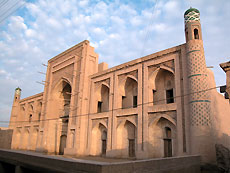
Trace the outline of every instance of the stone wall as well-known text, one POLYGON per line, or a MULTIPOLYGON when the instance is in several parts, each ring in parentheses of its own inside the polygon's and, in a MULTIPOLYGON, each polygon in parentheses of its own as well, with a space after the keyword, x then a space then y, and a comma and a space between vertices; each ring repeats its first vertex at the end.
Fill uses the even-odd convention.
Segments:
POLYGON ((11 148, 11 144, 13 131, 12 129, 0 128, 0 148, 9 149, 11 148))
POLYGON ((21 151, 5 150, 1 149, 0 152, 0 172, 6 172, 9 170, 15 170, 16 173, 19 169, 21 173, 26 172, 41 172, 39 171, 48 172, 59 172, 66 173, 64 172, 72 173, 70 172, 79 173, 87 173, 85 172, 94 173, 156 173, 200 173, 200 156, 189 156, 177 157, 154 159, 139 160, 131 161, 113 162, 113 163, 88 160, 76 159, 44 155, 37 153, 25 151, 21 151))

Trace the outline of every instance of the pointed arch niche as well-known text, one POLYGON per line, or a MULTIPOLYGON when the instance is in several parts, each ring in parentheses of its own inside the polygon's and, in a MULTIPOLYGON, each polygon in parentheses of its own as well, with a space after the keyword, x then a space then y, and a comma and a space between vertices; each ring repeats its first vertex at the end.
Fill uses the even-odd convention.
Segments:
POLYGON ((120 152, 121 157, 134 157, 136 156, 137 138, 137 129, 135 125, 131 121, 127 120, 124 121, 118 125, 117 130, 117 150, 121 151, 120 152))
POLYGON ((121 105, 123 109, 129 108, 133 108, 137 107, 137 103, 138 103, 137 99, 138 95, 138 84, 136 78, 135 78, 130 75, 128 75, 124 83, 123 82, 123 86, 120 87, 121 93, 120 91, 121 95, 121 103, 122 103, 121 105))
POLYGON ((176 154, 176 141, 177 143, 176 136, 176 124, 174 120, 169 116, 165 114, 166 115, 160 115, 155 118, 149 125, 149 146, 148 144, 149 157, 155 158, 168 157, 175 156, 176 154))
POLYGON ((72 92, 72 88, 70 83, 67 79, 63 78, 56 84, 52 92, 52 102, 51 106, 56 109, 52 109, 52 113, 50 114, 51 116, 56 118, 60 118, 60 122, 58 130, 58 133, 56 130, 55 134, 57 135, 58 140, 53 142, 55 143, 56 141, 57 148, 57 152, 58 150, 60 155, 64 154, 64 150, 66 147, 67 134, 69 119, 70 109, 70 105, 72 92))
POLYGON ((109 111, 109 91, 110 93, 109 85, 104 82, 102 82, 99 86, 99 87, 94 90, 96 90, 96 94, 95 103, 98 103, 95 106, 96 112, 98 113, 105 112, 109 111))
POLYGON ((70 82, 66 79, 62 78, 56 85, 53 90, 52 95, 52 106, 58 108, 54 110, 53 115, 55 115, 55 117, 69 117, 70 109, 70 105, 72 89, 70 82))
POLYGON ((91 137, 91 143, 90 154, 95 156, 96 155, 100 155, 104 156, 106 155, 107 145, 107 127, 105 123, 101 122, 97 123, 93 128, 91 134, 92 132, 91 137))
POLYGON ((162 66, 163 67, 158 68, 151 73, 149 75, 149 83, 148 81, 149 87, 149 102, 154 104, 153 105, 167 104, 174 103, 175 101, 174 96, 175 98, 175 78, 174 73, 170 68, 162 66))

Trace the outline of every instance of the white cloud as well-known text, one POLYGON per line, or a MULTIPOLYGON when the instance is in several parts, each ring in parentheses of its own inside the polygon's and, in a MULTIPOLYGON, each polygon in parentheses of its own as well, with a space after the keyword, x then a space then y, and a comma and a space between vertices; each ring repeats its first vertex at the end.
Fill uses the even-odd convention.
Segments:
POLYGON ((0 70, 0 75, 4 75, 7 74, 5 70, 1 69, 0 70))
POLYGON ((83 0, 79 1, 79 6, 82 7, 86 7, 88 5, 89 1, 87 0, 83 0))

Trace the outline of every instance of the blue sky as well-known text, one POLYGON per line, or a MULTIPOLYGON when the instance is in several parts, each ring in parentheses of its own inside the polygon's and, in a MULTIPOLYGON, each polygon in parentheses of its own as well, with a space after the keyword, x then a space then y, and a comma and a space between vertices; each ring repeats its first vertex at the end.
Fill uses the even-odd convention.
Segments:
MULTIPOLYGON (((22 4, 25 4, 0 23, 0 84, 1 88, 0 93, 0 121, 9 121, 14 91, 17 86, 22 87, 22 98, 38 93, 43 91, 43 86, 35 82, 45 80, 45 76, 37 72, 46 72, 46 67, 41 65, 46 62, 51 58, 76 44, 81 41, 88 39, 99 55, 99 61, 108 63, 110 67, 126 62, 139 57, 185 43, 183 13, 191 6, 200 10, 201 14, 201 21, 205 52, 207 66, 213 66, 216 81, 216 85, 225 85, 225 73, 220 69, 219 64, 230 60, 230 51, 229 47, 230 43, 229 31, 230 25, 230 1, 222 0, 146 0, 139 1, 137 0, 106 0, 102 1, 96 0, 30 0, 32 1, 9 0, 9 6, 19 1, 17 8, 22 4)), ((7 7, 1 5, 6 0, 0 0, 0 21, 6 15, 11 11, 4 11, 7 7)), ((5 126, 5 124, 0 124, 0 126, 5 126)))

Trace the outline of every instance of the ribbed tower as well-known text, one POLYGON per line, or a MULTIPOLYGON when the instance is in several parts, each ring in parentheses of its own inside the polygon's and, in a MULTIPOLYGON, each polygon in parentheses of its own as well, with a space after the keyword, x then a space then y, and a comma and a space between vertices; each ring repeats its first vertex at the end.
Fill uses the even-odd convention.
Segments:
POLYGON ((209 148, 211 138, 210 137, 210 97, 207 90, 209 88, 208 83, 208 79, 206 67, 202 37, 201 27, 200 20, 200 12, 194 8, 190 8, 184 13, 185 27, 186 44, 187 66, 188 73, 189 93, 190 93, 189 98, 189 103, 190 113, 189 111, 190 119, 190 137, 191 141, 190 146, 191 150, 191 154, 197 154, 202 155, 204 160, 207 160, 206 157, 212 148, 211 145, 209 148))

